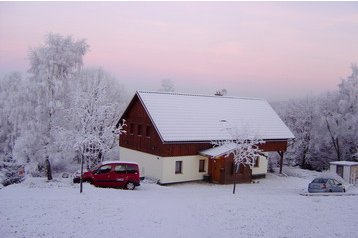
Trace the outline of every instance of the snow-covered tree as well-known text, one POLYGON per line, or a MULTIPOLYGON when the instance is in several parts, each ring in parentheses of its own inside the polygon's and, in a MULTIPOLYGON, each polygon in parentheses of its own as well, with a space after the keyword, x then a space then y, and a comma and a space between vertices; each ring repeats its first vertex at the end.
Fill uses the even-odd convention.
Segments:
MULTIPOLYGON (((253 127, 250 132, 249 126, 242 127, 240 128, 231 126, 226 122, 224 122, 224 128, 226 132, 230 135, 230 139, 215 141, 211 143, 215 146, 222 146, 227 148, 226 157, 233 156, 234 167, 235 169, 235 175, 239 170, 240 166, 248 166, 253 169, 256 161, 263 153, 262 149, 259 148, 260 144, 264 144, 265 142, 264 140, 260 139, 258 135, 253 134, 254 130, 253 127)), ((236 182, 234 178, 234 184, 233 193, 235 193, 236 187, 236 182)))
MULTIPOLYGON (((114 78, 101 69, 92 69, 88 70, 84 70, 76 81, 76 85, 71 92, 72 106, 67 112, 67 118, 71 119, 67 122, 72 126, 73 130, 69 131, 72 136, 72 141, 64 147, 72 147, 76 152, 79 158, 85 155, 87 167, 91 167, 93 163, 96 164, 104 160, 108 152, 112 149, 118 146, 116 142, 118 137, 113 134, 114 126, 118 118, 123 111, 124 105, 127 101, 127 96, 123 88, 116 82, 114 78)), ((63 132, 66 134, 69 132, 63 132)))
POLYGON ((30 67, 29 72, 31 75, 30 80, 35 87, 36 93, 32 96, 36 97, 36 104, 34 111, 36 118, 36 124, 33 130, 33 134, 41 134, 40 146, 41 156, 36 158, 42 163, 46 159, 57 159, 55 154, 59 154, 60 150, 55 144, 56 138, 62 126, 64 109, 70 103, 69 99, 66 95, 70 87, 70 81, 76 78, 79 73, 83 63, 82 59, 88 48, 87 43, 83 40, 76 41, 70 36, 65 37, 57 34, 48 34, 45 39, 45 43, 39 47, 31 50, 29 55, 30 61, 30 67))
POLYGON ((276 106, 281 117, 294 134, 295 136, 295 142, 286 153, 286 157, 291 165, 298 165, 302 168, 309 168, 310 166, 309 160, 311 159, 310 155, 310 151, 314 145, 313 142, 312 144, 315 131, 316 121, 315 121, 317 109, 317 105, 315 103, 315 97, 306 97, 305 99, 301 99, 291 100, 285 103, 286 104, 281 103, 276 106), (282 107, 285 110, 282 113, 282 107))
POLYGON ((24 78, 18 73, 13 73, 1 79, 0 84, 0 160, 12 160, 27 163, 27 167, 33 175, 44 175, 45 160, 48 159, 55 172, 65 171, 71 163, 79 162, 82 155, 92 158, 91 162, 118 158, 118 136, 113 133, 115 124, 128 102, 128 97, 125 90, 116 80, 103 70, 99 69, 83 69, 83 57, 89 47, 84 40, 75 40, 70 35, 66 37, 54 34, 48 34, 45 39, 45 43, 39 47, 31 50, 29 55, 30 61, 29 77, 24 78))
POLYGON ((20 73, 13 73, 6 76, 0 80, 0 153, 1 157, 11 157, 15 143, 15 141, 18 136, 20 132, 20 128, 21 121, 25 118, 21 118, 23 115, 21 111, 24 101, 22 97, 23 89, 23 80, 20 73))
POLYGON ((159 91, 166 92, 174 92, 175 90, 174 82, 172 80, 168 79, 164 79, 162 80, 161 81, 161 89, 160 87, 159 91))
POLYGON ((274 106, 276 110, 294 134, 296 138, 294 144, 288 148, 286 155, 290 160, 291 164, 299 165, 304 168, 319 170, 324 170, 329 168, 329 162, 336 160, 355 160, 354 154, 357 154, 358 142, 358 70, 356 65, 352 65, 352 74, 347 78, 342 80, 337 91, 327 93, 314 97, 308 97, 305 99, 297 99, 275 104, 274 106))

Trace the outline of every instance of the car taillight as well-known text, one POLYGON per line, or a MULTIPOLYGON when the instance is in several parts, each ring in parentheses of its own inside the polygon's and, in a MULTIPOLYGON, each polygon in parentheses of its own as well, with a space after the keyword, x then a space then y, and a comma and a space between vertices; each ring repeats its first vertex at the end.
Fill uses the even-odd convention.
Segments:
POLYGON ((326 184, 323 184, 322 183, 321 188, 326 189, 326 184))

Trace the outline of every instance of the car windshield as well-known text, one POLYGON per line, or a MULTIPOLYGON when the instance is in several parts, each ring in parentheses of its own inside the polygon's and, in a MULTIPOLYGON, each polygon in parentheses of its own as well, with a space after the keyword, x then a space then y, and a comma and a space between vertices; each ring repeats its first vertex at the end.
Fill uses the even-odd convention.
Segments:
POLYGON ((92 167, 91 171, 93 172, 98 170, 98 168, 102 165, 100 164, 95 165, 97 166, 92 167))
POLYGON ((321 178, 317 178, 313 180, 312 183, 325 183, 329 180, 327 179, 321 178))

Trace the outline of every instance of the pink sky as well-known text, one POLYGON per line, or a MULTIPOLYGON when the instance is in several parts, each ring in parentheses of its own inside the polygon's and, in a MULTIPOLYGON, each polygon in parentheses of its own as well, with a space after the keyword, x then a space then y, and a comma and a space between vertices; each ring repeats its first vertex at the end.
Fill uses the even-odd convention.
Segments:
POLYGON ((131 91, 142 89, 147 90, 158 90, 161 79, 171 79, 175 84, 176 91, 195 93, 212 93, 221 88, 227 88, 229 95, 256 97, 263 97, 269 100, 277 100, 303 96, 336 89, 341 79, 350 74, 350 65, 358 62, 358 2, 228 2, 224 3, 218 2, 109 2, 105 3, 93 2, 49 2, 16 2, 10 3, 0 2, 0 76, 16 70, 25 72, 29 65, 27 55, 29 48, 39 46, 48 32, 70 35, 77 39, 86 39, 91 51, 85 56, 85 66, 100 66, 112 74, 131 91))

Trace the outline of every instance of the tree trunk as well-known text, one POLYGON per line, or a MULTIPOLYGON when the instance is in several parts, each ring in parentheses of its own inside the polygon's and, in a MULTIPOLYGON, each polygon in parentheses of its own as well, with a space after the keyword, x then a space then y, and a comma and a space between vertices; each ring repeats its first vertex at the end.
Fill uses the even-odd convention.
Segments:
POLYGON ((280 164, 279 173, 282 174, 283 164, 284 151, 277 151, 280 156, 280 164))
POLYGON ((80 193, 82 193, 83 189, 83 174, 84 160, 84 156, 82 153, 81 158, 81 168, 80 183, 80 193))
POLYGON ((239 169, 239 167, 240 165, 235 164, 234 175, 234 181, 233 190, 233 194, 235 194, 236 190, 236 183, 237 177, 237 173, 239 169))
POLYGON ((52 176, 52 172, 51 165, 49 161, 49 159, 46 159, 45 163, 46 173, 48 180, 52 180, 53 179, 52 176))
MULTIPOLYGON (((334 136, 329 124, 328 120, 326 118, 326 122, 327 128, 331 137, 332 143, 334 148, 337 155, 337 160, 340 161, 341 159, 341 154, 340 149, 338 136, 336 136, 336 139, 334 136)), ((338 122, 337 123, 338 125, 338 122)))

